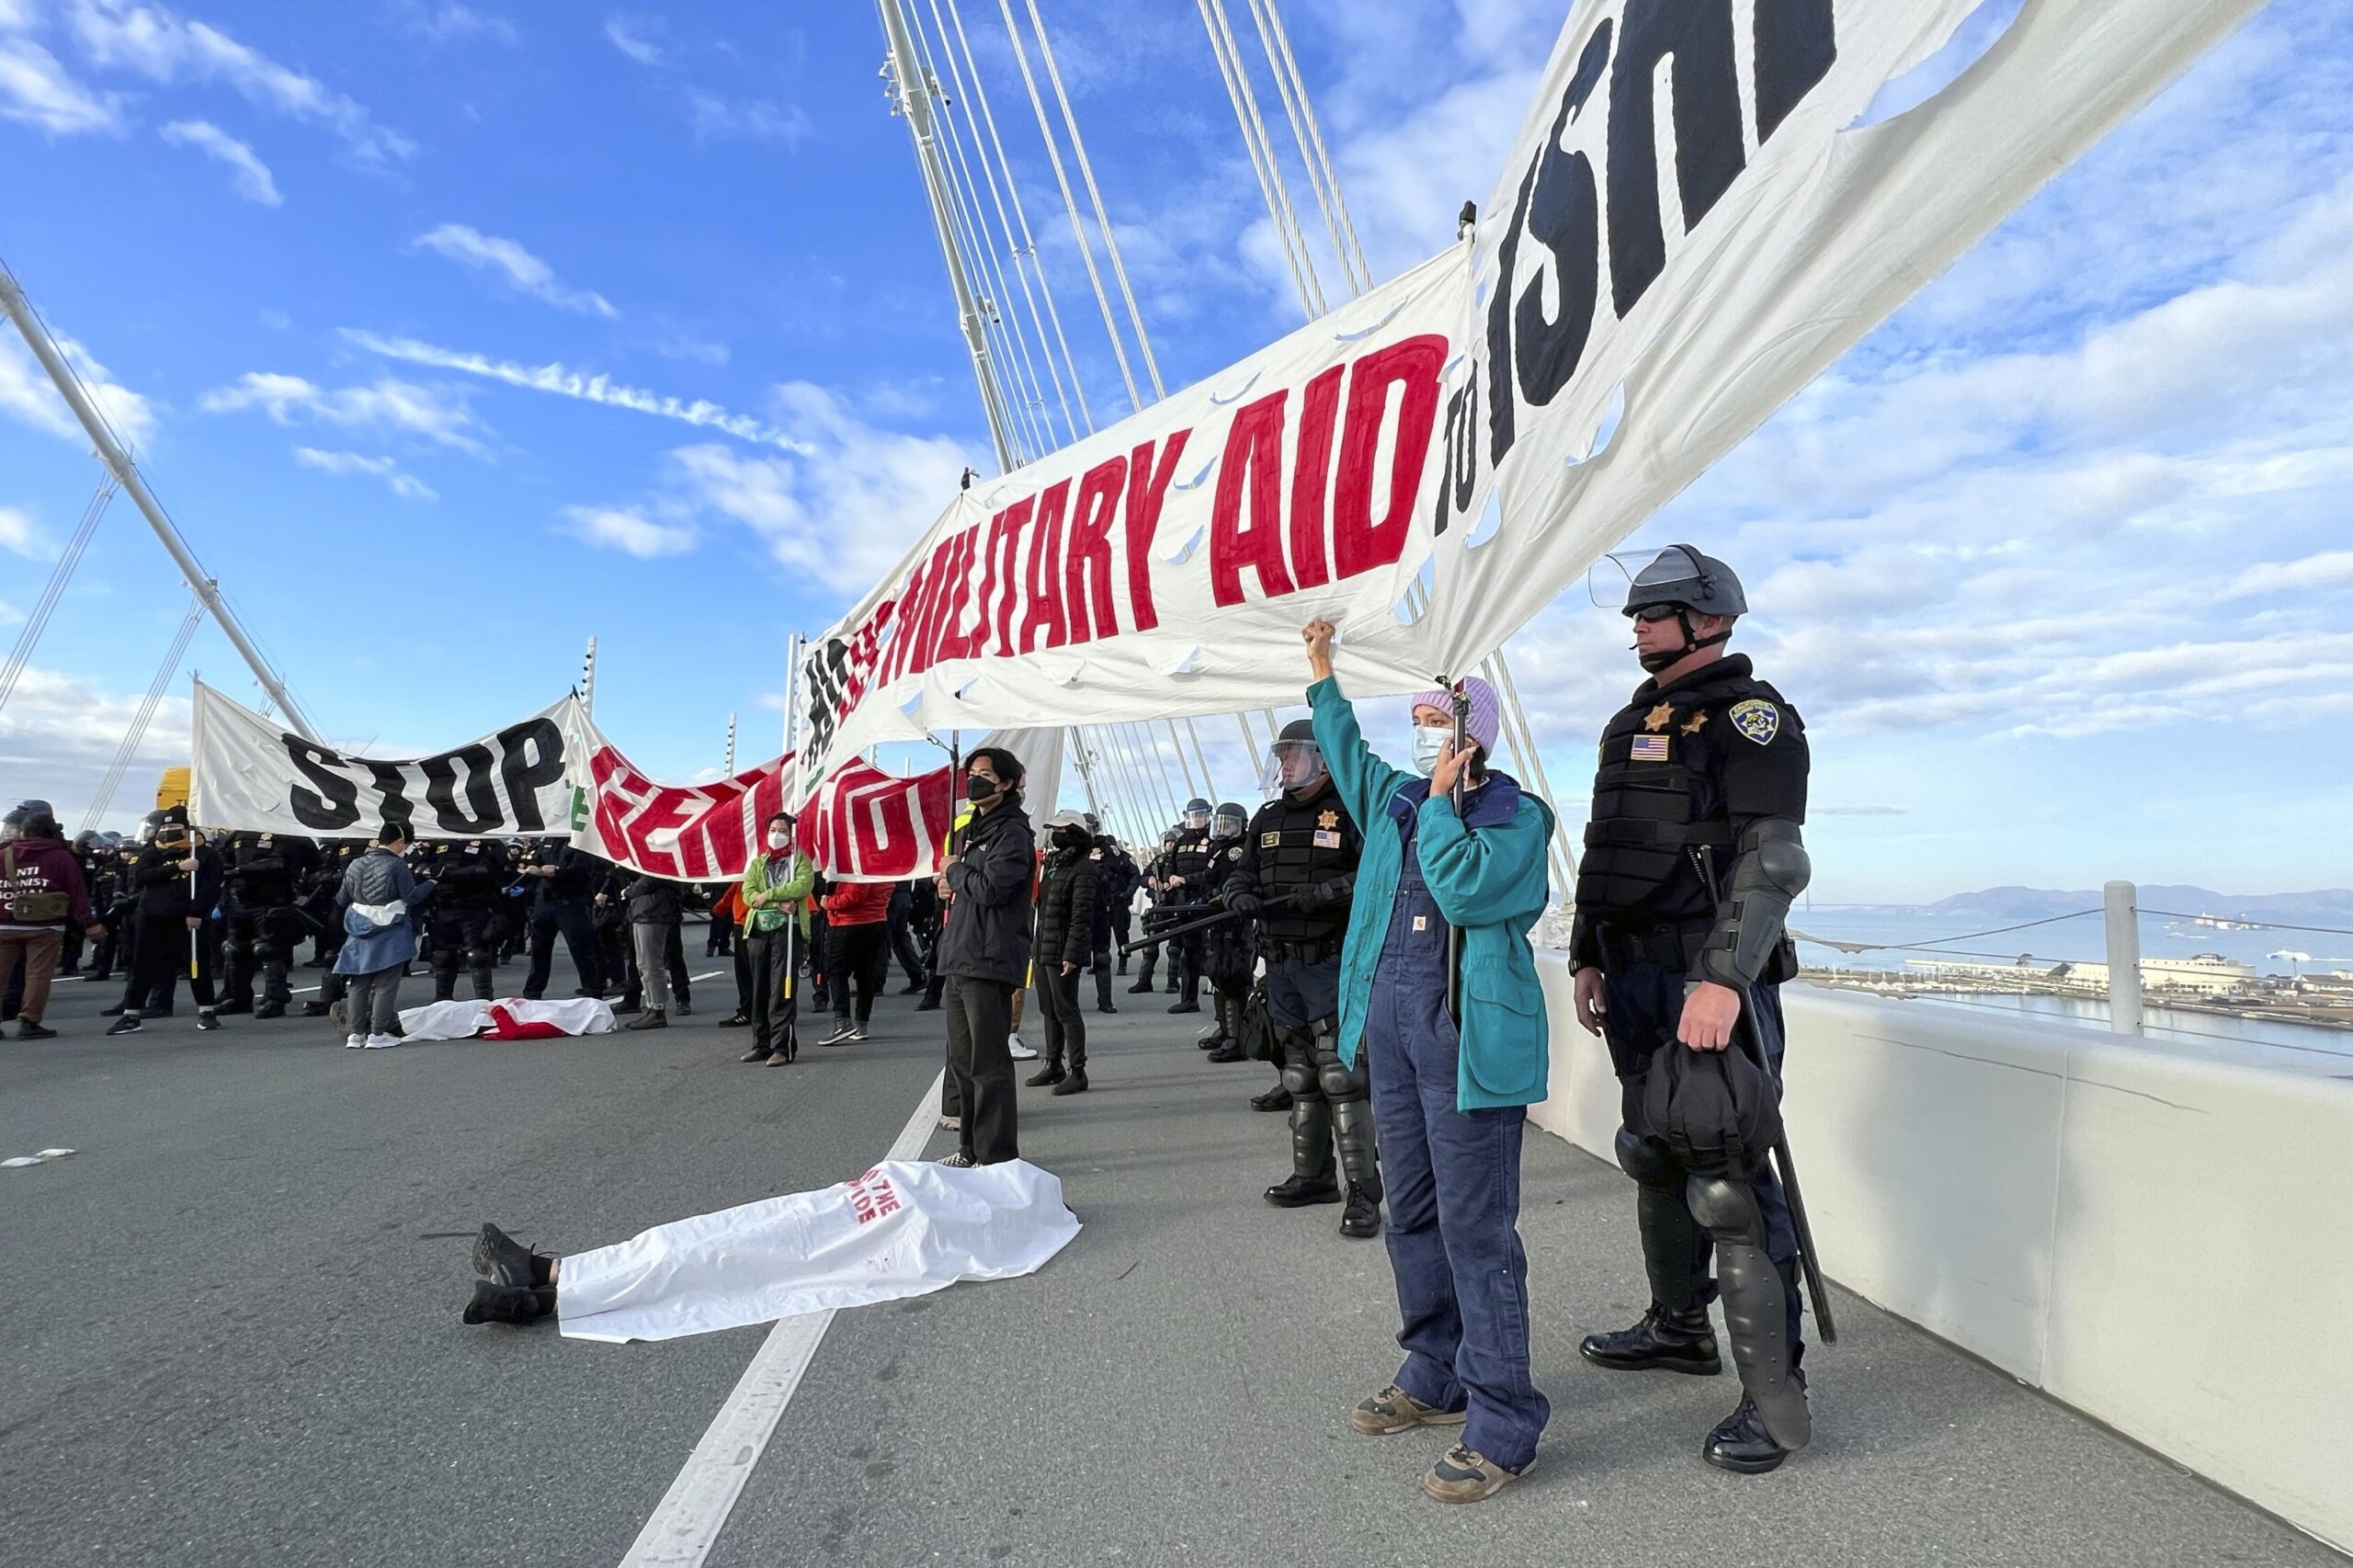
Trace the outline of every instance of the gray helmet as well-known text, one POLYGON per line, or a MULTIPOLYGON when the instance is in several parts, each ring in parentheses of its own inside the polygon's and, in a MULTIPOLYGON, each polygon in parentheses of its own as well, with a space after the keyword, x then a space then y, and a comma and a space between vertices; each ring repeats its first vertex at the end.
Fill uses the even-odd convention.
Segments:
POLYGON ((1162 837, 1163 845, 1172 845, 1177 841, 1180 836, 1178 830, 1173 828, 1164 831, 1162 837))
POLYGON ((1233 802, 1222 802, 1217 807, 1212 830, 1213 835, 1221 839, 1239 836, 1246 825, 1249 815, 1240 804, 1233 802))
POLYGON ((1689 545, 1677 544, 1661 551, 1631 581, 1623 611, 1629 618, 1652 606, 1675 606, 1699 614, 1736 617, 1747 612, 1745 595, 1735 573, 1722 561, 1704 555, 1689 545))
POLYGON ((1196 812, 1206 813, 1211 812, 1212 804, 1208 799, 1196 797, 1187 802, 1184 812, 1188 816, 1196 812))

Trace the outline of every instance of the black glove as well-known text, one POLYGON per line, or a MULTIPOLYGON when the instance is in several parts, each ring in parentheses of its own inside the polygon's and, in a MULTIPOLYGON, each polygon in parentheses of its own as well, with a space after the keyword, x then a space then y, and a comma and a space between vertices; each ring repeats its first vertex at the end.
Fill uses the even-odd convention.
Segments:
POLYGON ((1353 891, 1354 876, 1342 876, 1330 879, 1308 887, 1300 897, 1300 906, 1303 912, 1321 911, 1349 903, 1353 891))
POLYGON ((1246 917, 1256 915, 1264 907, 1264 901, 1258 893, 1245 889, 1236 889, 1223 894, 1223 905, 1228 912, 1246 917))

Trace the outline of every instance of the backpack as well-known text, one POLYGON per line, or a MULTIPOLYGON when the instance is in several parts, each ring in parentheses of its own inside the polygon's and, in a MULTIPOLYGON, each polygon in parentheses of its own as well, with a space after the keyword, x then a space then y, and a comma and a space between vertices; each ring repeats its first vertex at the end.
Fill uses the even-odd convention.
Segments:
POLYGON ((10 923, 20 926, 40 926, 61 924, 68 919, 71 909, 71 895, 65 892, 16 892, 17 866, 15 846, 0 846, 0 869, 6 872, 0 880, 9 890, 6 905, 6 916, 10 923))
POLYGON ((1777 1085, 1736 1043, 1722 1051, 1694 1051, 1671 1039, 1654 1052, 1643 1084, 1643 1114, 1652 1136, 1665 1143, 1677 1163, 1695 1174, 1745 1178, 1784 1137, 1777 1085))
POLYGON ((1242 1008, 1236 1041, 1248 1060, 1265 1062, 1276 1060, 1273 1028, 1268 1010, 1266 982, 1262 977, 1255 984, 1242 1008))

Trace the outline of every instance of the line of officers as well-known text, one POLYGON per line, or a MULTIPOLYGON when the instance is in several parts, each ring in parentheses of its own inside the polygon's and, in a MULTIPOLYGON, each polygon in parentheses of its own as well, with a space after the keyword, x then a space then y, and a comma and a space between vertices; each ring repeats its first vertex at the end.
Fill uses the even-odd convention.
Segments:
MULTIPOLYGON (((334 904, 346 868, 368 848, 365 839, 318 839, 264 832, 211 833, 188 825, 183 808, 151 812, 134 836, 84 832, 74 844, 103 935, 92 941, 72 929, 59 968, 95 983, 123 975, 125 993, 108 1017, 134 1007, 149 1018, 171 1014, 179 980, 188 980, 201 1027, 214 1027, 220 1015, 324 1017, 343 988, 332 967, 345 936, 334 904), (320 995, 295 1007, 291 978, 297 950, 306 940, 316 944, 311 965, 326 971, 320 995)), ((574 848, 563 839, 485 838, 418 844, 408 852, 412 869, 434 890, 423 911, 422 953, 430 965, 437 1002, 454 998, 462 973, 479 1000, 497 996, 496 967, 529 953, 523 996, 538 1000, 548 985, 555 943, 563 939, 580 981, 576 994, 633 996, 640 985, 626 929, 628 871, 574 848)), ((684 997, 687 961, 674 927, 667 965, 674 992, 684 997)))

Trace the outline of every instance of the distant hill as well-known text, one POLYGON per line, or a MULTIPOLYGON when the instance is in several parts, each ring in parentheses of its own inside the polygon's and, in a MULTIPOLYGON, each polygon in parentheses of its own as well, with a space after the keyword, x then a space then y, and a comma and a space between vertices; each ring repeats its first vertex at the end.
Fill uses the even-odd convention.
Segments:
MULTIPOLYGON (((2197 886, 2146 884, 2138 889, 2138 902, 2143 908, 2252 920, 2353 927, 2353 890, 2329 889, 2281 894, 2225 894, 2197 886)), ((1925 914, 1998 921, 2043 919, 2102 906, 2103 895, 2099 890, 2067 891, 2006 886, 1953 895, 1925 906, 1925 914)))

